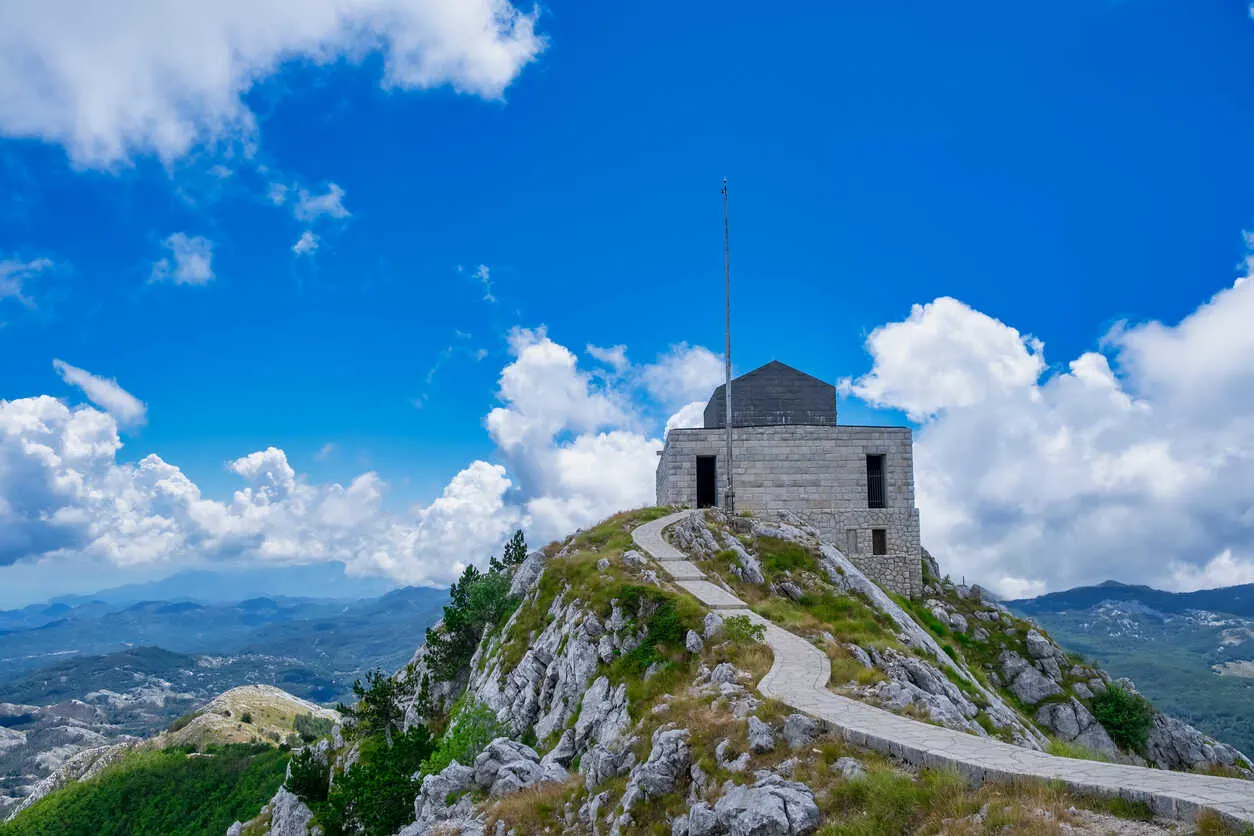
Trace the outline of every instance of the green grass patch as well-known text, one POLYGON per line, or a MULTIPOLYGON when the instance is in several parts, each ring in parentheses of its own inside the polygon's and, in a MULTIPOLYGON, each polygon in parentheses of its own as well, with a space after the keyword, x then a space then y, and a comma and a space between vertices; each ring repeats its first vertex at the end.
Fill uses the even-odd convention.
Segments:
POLYGON ((780 574, 798 570, 818 571, 817 559, 804 547, 792 541, 769 537, 757 537, 755 547, 760 563, 767 574, 780 574))
POLYGON ((1068 758, 1104 762, 1109 762, 1110 758, 1101 753, 1079 744, 1060 740, 1051 740, 1046 750, 1049 754, 1068 758))

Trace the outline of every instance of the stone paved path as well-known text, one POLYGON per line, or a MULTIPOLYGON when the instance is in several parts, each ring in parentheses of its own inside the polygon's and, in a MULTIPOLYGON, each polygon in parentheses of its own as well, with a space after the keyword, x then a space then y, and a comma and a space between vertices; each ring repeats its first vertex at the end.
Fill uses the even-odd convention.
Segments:
POLYGON ((1028 777, 1059 781, 1078 793, 1121 797, 1148 803, 1157 814, 1191 821, 1201 808, 1211 810, 1232 823, 1254 823, 1254 782, 1148 768, 1063 758, 920 722, 835 694, 827 688, 831 670, 827 655, 810 642, 771 623, 751 611, 745 603, 709 580, 686 556, 663 539, 663 530, 693 512, 681 511, 634 529, 633 541, 671 575, 676 584, 724 615, 746 615, 766 628, 765 640, 774 653, 774 665, 757 686, 761 694, 828 723, 849 742, 922 767, 953 768, 974 782, 1028 777))

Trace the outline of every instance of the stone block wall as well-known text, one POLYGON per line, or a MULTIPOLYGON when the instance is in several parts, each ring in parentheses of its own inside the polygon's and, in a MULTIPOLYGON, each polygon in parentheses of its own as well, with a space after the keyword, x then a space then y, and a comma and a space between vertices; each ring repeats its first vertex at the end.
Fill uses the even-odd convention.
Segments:
MULTIPOLYGON (((922 584, 918 513, 914 501, 912 432, 907 428, 836 426, 737 427, 733 430, 736 509, 766 515, 780 510, 801 514, 873 579, 894 591, 911 596, 920 595, 922 584), (885 509, 867 508, 866 455, 886 456, 885 509), (878 528, 886 529, 888 555, 872 555, 872 530, 878 528)), ((725 491, 725 429, 672 429, 659 462, 656 479, 658 504, 692 507, 696 502, 696 457, 709 455, 716 458, 716 490, 720 505, 725 491)))

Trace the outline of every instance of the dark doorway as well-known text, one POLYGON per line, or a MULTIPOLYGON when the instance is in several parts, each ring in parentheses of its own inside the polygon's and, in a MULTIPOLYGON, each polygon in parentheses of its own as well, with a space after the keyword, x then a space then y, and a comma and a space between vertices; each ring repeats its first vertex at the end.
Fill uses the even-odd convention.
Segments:
POLYGON ((696 456, 697 482, 697 508, 715 507, 717 503, 716 478, 716 456, 696 456))
POLYGON ((873 555, 888 555, 887 538, 887 533, 886 529, 872 529, 872 551, 873 555))

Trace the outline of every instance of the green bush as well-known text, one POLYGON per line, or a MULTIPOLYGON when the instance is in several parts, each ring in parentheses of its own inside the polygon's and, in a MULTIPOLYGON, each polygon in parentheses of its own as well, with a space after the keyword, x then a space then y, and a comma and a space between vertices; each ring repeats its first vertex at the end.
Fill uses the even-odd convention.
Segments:
POLYGON ((378 734, 362 741, 360 760, 337 778, 324 804, 311 805, 327 836, 341 836, 345 834, 364 834, 368 836, 389 836, 413 820, 415 799, 421 784, 413 778, 423 763, 431 754, 433 747, 431 737, 424 726, 415 726, 408 731, 394 735, 391 746, 378 734))
POLYGON ((478 703, 473 703, 464 707, 457 715, 435 750, 421 766, 422 775, 438 773, 455 760, 462 765, 471 765, 478 754, 494 739, 509 735, 509 729, 498 720, 494 712, 488 706, 478 703))
POLYGON ((734 644, 756 643, 764 640, 765 626, 754 624, 748 616, 730 616, 725 619, 723 627, 726 639, 734 644))
POLYGON ((1143 753, 1153 721, 1153 707, 1144 697, 1116 684, 1110 684, 1105 692, 1094 697, 1091 703, 1093 715, 1103 726, 1114 742, 1123 749, 1143 753))
POLYGON ((92 779, 70 785, 41 799, 0 829, 4 836, 126 836, 130 834, 160 834, 174 836, 224 832, 234 821, 251 819, 282 784, 288 754, 264 745, 236 744, 208 748, 199 757, 190 757, 186 751, 177 749, 135 752, 92 779))
POLYGON ((289 766, 289 776, 286 781, 286 785, 289 790, 311 805, 325 801, 328 795, 330 774, 328 766, 320 761, 310 749, 305 749, 292 757, 289 766))
POLYGON ((330 735, 334 725, 333 721, 327 718, 306 713, 297 715, 294 719, 294 727, 301 740, 308 743, 330 735))
POLYGON ((241 722, 245 724, 252 724, 253 718, 250 712, 243 712, 240 718, 241 722))
POLYGON ((426 633, 427 654, 426 659, 428 670, 437 681, 452 681, 467 667, 485 627, 502 625, 515 607, 508 595, 511 579, 494 559, 494 569, 484 574, 472 566, 468 566, 460 578, 450 589, 450 603, 444 607, 442 625, 438 628, 429 628, 426 633))

